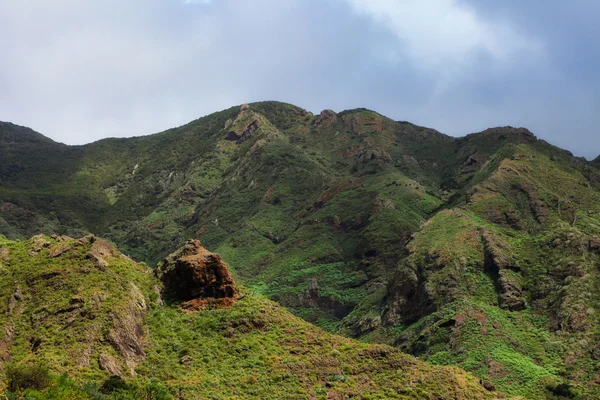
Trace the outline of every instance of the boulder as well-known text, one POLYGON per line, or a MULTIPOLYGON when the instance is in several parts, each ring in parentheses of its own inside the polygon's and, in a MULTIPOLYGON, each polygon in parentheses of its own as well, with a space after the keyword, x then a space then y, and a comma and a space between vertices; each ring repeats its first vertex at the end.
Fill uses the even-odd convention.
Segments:
POLYGON ((191 310, 200 310, 210 307, 219 307, 231 305, 239 296, 238 290, 225 264, 219 255, 211 252, 202 246, 201 242, 191 238, 184 246, 168 256, 165 260, 158 264, 155 274, 163 282, 166 298, 174 301, 181 302, 183 308, 191 310))

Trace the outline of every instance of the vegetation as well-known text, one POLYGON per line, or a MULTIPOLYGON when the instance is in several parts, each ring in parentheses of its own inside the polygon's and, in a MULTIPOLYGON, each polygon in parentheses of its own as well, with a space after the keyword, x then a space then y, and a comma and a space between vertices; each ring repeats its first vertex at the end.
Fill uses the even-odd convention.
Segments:
MULTIPOLYGON (((78 236, 91 232, 107 238, 133 259, 152 265, 192 236, 226 259, 234 276, 251 294, 234 306, 245 312, 266 307, 264 296, 287 307, 294 314, 331 332, 394 346, 434 364, 461 366, 504 393, 527 398, 598 398, 600 347, 599 313, 600 213, 600 163, 580 159, 537 138, 524 128, 502 127, 456 139, 406 122, 395 122, 371 110, 325 111, 318 116, 286 103, 266 102, 231 108, 156 135, 127 139, 108 139, 85 146, 64 146, 26 128, 0 123, 0 232, 12 240, 25 239, 39 233, 78 236)), ((222 328, 218 311, 193 316, 150 305, 145 324, 155 332, 155 342, 146 355, 171 368, 146 374, 142 363, 136 387, 142 388, 154 376, 171 391, 199 381, 228 397, 236 396, 232 389, 245 383, 194 375, 181 382, 166 372, 179 370, 178 358, 160 347, 177 342, 190 347, 187 337, 210 337, 218 333, 189 331, 198 317, 217 332, 222 328), (183 336, 169 337, 169 321, 175 321, 183 336)), ((359 379, 336 370, 329 379, 308 371, 310 378, 289 385, 310 396, 340 385, 359 386, 359 379)), ((277 390, 272 368, 289 356, 250 359, 261 387, 277 390)), ((67 373, 77 387, 86 380, 108 379, 106 374, 77 377, 66 356, 56 353, 47 360, 54 374, 67 373)), ((129 271, 129 264, 118 257, 111 262, 142 292, 152 296, 152 277, 129 271)), ((40 296, 34 316, 69 308, 70 298, 49 291, 47 299, 40 296)), ((67 352, 81 352, 92 323, 74 326, 76 335, 55 343, 67 352)), ((110 311, 130 302, 132 293, 106 298, 95 321, 112 321, 110 311)), ((73 266, 65 276, 81 286, 83 281, 104 282, 103 273, 73 266)), ((30 262, 16 278, 24 288, 42 274, 44 263, 30 262)), ((245 335, 246 347, 271 354, 283 351, 275 345, 284 339, 273 330, 269 350, 245 335)), ((87 257, 93 243, 87 243, 74 259, 51 259, 64 267, 95 262, 87 257)), ((123 285, 109 280, 100 285, 107 294, 122 289, 123 285)), ((1 281, 7 297, 14 294, 11 280, 1 281)), ((31 256, 27 250, 14 250, 21 261, 31 256)), ((230 356, 211 349, 203 350, 225 360, 230 356)), ((101 343, 106 354, 115 356, 110 343, 101 343)), ((359 361, 350 353, 346 362, 350 366, 359 361)), ((222 377, 233 370, 214 368, 222 377)), ((284 320, 304 324, 286 313, 284 320)))
POLYGON ((495 398, 495 394, 483 388, 476 378, 456 368, 431 366, 386 345, 371 345, 330 334, 292 315, 276 303, 243 289, 243 296, 231 307, 198 312, 182 311, 177 303, 163 305, 155 289, 161 285, 148 268, 123 256, 107 243, 94 237, 79 239, 38 236, 26 242, 2 241, 4 275, 0 289, 0 297, 4 299, 0 322, 0 360, 11 360, 2 366, 5 396, 11 399, 219 399, 223 398, 258 399, 269 397, 281 399, 336 398, 395 399, 443 398, 451 394, 463 398, 484 399, 495 398))

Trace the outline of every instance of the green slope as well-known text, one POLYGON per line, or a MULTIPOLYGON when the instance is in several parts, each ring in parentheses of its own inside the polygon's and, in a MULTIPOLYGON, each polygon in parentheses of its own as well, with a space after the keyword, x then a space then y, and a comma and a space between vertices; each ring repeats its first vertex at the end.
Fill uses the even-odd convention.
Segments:
POLYGON ((362 399, 411 399, 434 398, 487 399, 496 398, 496 394, 483 388, 476 378, 456 368, 432 366, 385 345, 370 345, 329 334, 293 316, 278 305, 261 296, 247 293, 230 308, 194 313, 181 311, 177 305, 162 305, 155 288, 161 285, 144 265, 138 264, 117 252, 110 244, 94 237, 86 237, 78 240, 65 237, 46 237, 39 235, 26 242, 17 242, 0 239, 1 282, 0 287, 0 391, 13 398, 58 399, 197 399, 265 399, 353 398, 362 399), (44 373, 37 373, 34 383, 44 386, 37 389, 16 389, 23 398, 6 392, 18 377, 49 367, 51 380, 44 383, 44 373), (124 378, 110 377, 116 373, 124 378))
MULTIPOLYGON (((189 237, 196 237, 226 257, 241 280, 310 319, 332 329, 367 295, 382 291, 411 234, 476 173, 478 165, 463 166, 465 159, 474 154, 480 163, 504 143, 532 139, 509 130, 457 140, 428 129, 393 121, 369 110, 359 109, 340 113, 324 112, 317 116, 291 105, 269 101, 226 110, 159 134, 131 139, 108 139, 81 147, 67 147, 48 141, 30 148, 4 144, 10 180, 0 184, 0 201, 3 205, 3 233, 14 239, 28 237, 40 232, 79 235, 89 231, 110 238, 129 256, 153 264, 189 237), (317 281, 319 297, 307 291, 311 282, 317 281)), ((25 128, 8 125, 3 127, 10 137, 19 136, 25 128)))
POLYGON ((589 163, 534 137, 527 129, 502 126, 456 139, 406 122, 392 120, 370 110, 324 111, 317 116, 287 103, 265 102, 230 108, 156 135, 127 139, 108 139, 78 148, 56 144, 26 129, 9 124, 0 125, 0 158, 8 161, 0 168, 0 232, 13 239, 29 237, 39 232, 77 235, 90 232, 110 238, 126 254, 151 265, 193 236, 227 259, 236 278, 257 293, 279 302, 297 315, 328 330, 371 341, 389 343, 435 363, 460 365, 511 394, 539 399, 570 392, 594 399, 598 378, 597 296, 600 180, 597 161, 589 163))
POLYGON ((427 222, 408 245, 409 255, 400 262, 382 305, 385 329, 371 333, 371 340, 391 341, 407 351, 436 363, 461 366, 492 382, 507 393, 524 395, 530 398, 546 398, 548 389, 569 382, 576 387, 570 391, 586 398, 598 398, 598 310, 600 299, 597 288, 600 283, 600 228, 598 214, 600 210, 599 173, 585 163, 543 143, 531 146, 514 145, 487 178, 466 190, 466 199, 457 207, 439 212, 427 222))

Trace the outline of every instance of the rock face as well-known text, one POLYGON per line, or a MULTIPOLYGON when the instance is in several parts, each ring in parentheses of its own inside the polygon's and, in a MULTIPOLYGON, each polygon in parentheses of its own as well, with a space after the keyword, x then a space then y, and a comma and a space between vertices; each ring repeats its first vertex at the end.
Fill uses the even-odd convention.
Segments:
POLYGON ((95 267, 101 270, 105 270, 109 264, 108 259, 112 256, 118 255, 116 248, 109 243, 104 240, 99 238, 92 235, 88 235, 78 240, 77 244, 82 245, 86 245, 91 244, 90 250, 86 255, 86 259, 91 259, 94 263, 95 267))
POLYGON ((249 124, 248 124, 241 134, 242 135, 238 135, 235 131, 230 131, 227 135, 225 140, 234 141, 238 144, 241 144, 252 137, 256 132, 259 128, 259 120, 254 120, 249 124))
POLYGON ((316 119, 315 123, 318 128, 324 128, 329 126, 333 124, 337 119, 337 114, 333 111, 329 109, 327 109, 322 111, 316 119))
POLYGON ((112 375, 121 376, 122 372, 119 365, 111 355, 105 354, 100 354, 98 361, 100 369, 108 371, 112 375))
MULTIPOLYGON (((115 350, 124 360, 132 376, 136 375, 135 368, 137 365, 145 360, 146 354, 144 349, 146 332, 144 328, 146 317, 147 307, 144 295, 138 287, 134 284, 130 282, 130 296, 128 305, 121 310, 112 313, 113 328, 106 334, 106 338, 115 350)), ((113 372, 107 367, 108 371, 116 375, 120 375, 113 372)))
POLYGON ((232 278, 226 266, 219 255, 211 252, 202 246, 201 242, 191 238, 184 246, 168 256, 164 261, 159 264, 155 274, 163 282, 166 296, 169 299, 182 302, 182 307, 191 310, 200 310, 210 307, 221 307, 230 305, 238 298, 238 291, 232 278))
MULTIPOLYGON (((319 286, 317 280, 313 278, 309 283, 307 291, 301 293, 298 297, 298 305, 302 307, 309 308, 323 309, 326 310, 338 318, 342 318, 349 314, 352 310, 352 308, 335 299, 333 296, 321 296, 319 286)), ((289 300, 282 302, 292 305, 296 305, 295 302, 289 300)))

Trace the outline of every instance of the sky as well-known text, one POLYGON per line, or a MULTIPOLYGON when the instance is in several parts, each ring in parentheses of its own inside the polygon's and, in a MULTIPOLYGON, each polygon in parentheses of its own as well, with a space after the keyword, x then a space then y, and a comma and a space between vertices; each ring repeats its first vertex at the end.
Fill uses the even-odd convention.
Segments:
POLYGON ((150 0, 29 0, 0 2, 0 120, 27 126, 57 141, 69 144, 83 144, 107 137, 126 137, 153 133, 181 125, 212 112, 253 101, 276 100, 291 103, 316 113, 323 109, 343 110, 364 106, 396 120, 405 120, 458 137, 494 126, 525 126, 539 137, 579 155, 594 159, 600 152, 600 1, 594 0, 150 0))

